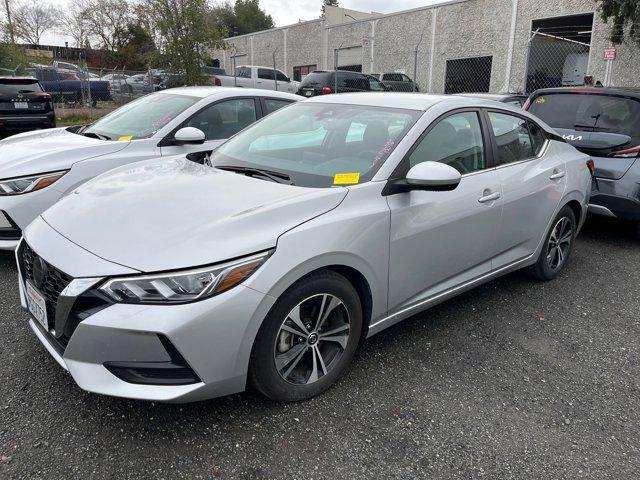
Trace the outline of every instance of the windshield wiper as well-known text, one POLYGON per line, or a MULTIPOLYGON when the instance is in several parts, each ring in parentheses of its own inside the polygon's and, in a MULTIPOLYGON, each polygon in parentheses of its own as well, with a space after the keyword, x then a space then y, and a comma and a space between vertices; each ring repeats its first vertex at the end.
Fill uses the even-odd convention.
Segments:
POLYGON ((277 183, 281 183, 289 185, 294 185, 291 181, 290 176, 284 173, 261 169, 248 167, 232 166, 216 166, 214 167, 220 169, 244 174, 248 176, 252 176, 257 175, 262 176, 271 180, 277 183))
POLYGON ((94 138, 101 140, 110 140, 112 139, 108 136, 103 134, 99 134, 94 132, 84 132, 81 134, 87 137, 94 138))

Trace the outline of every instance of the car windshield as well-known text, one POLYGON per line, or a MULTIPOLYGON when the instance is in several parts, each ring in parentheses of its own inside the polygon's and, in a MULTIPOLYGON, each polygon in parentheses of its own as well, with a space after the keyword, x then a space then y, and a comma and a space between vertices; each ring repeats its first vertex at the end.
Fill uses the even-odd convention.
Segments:
POLYGON ((79 132, 85 135, 91 134, 111 140, 118 140, 122 139, 131 140, 149 138, 185 110, 200 100, 200 98, 191 96, 162 93, 154 93, 131 102, 114 111, 96 122, 86 129, 79 132))
POLYGON ((313 187, 328 187, 339 185, 363 183, 370 180, 422 113, 410 110, 367 106, 315 103, 301 103, 279 110, 231 139, 212 155, 212 164, 217 167, 231 166, 266 170, 288 176, 295 185, 313 187))
POLYGON ((554 128, 588 131, 593 131, 624 134, 633 137, 640 137, 640 101, 628 98, 603 94, 590 94, 570 93, 562 94, 555 93, 540 95, 533 100, 528 111, 537 116, 554 128))

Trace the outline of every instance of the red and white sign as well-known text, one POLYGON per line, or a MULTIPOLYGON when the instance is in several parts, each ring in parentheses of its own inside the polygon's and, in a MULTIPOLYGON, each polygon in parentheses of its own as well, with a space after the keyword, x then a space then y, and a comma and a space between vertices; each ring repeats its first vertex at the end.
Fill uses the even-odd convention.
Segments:
POLYGON ((616 47, 606 47, 605 49, 604 47, 604 52, 603 59, 609 61, 617 60, 616 59, 616 47))

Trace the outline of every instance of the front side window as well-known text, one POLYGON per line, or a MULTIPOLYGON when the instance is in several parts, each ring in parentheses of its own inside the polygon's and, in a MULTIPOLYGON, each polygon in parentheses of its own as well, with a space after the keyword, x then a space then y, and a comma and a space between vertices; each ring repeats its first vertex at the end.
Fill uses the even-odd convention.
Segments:
POLYGON ((253 99, 234 99, 216 103, 199 112, 186 122, 183 126, 194 127, 204 131, 206 141, 213 140, 217 140, 229 138, 247 126, 256 121, 256 114, 255 103, 253 99))
POLYGON ((276 70, 276 77, 278 81, 287 82, 289 82, 290 81, 288 77, 285 74, 278 70, 276 70))
POLYGON ((429 161, 445 163, 456 169, 462 174, 470 173, 486 168, 486 156, 479 118, 477 112, 463 112, 448 116, 435 125, 420 142, 409 158, 410 167, 422 162, 429 161))
POLYGON ((102 118, 83 131, 82 134, 92 133, 106 137, 110 140, 117 140, 124 137, 128 140, 149 138, 188 108, 198 102, 201 98, 185 95, 170 94, 158 92, 140 98, 128 103, 102 118))
POLYGON ((497 148, 497 157, 496 161, 497 165, 501 165, 529 159, 535 156, 535 153, 526 120, 511 115, 493 112, 489 112, 489 119, 496 142, 497 148))
POLYGON ((420 116, 422 112, 410 110, 354 105, 307 103, 302 102, 275 112, 227 142, 212 155, 213 166, 233 166, 257 168, 288 174, 295 185, 324 188, 343 184, 340 179, 347 177, 350 183, 363 183, 369 181, 420 116))

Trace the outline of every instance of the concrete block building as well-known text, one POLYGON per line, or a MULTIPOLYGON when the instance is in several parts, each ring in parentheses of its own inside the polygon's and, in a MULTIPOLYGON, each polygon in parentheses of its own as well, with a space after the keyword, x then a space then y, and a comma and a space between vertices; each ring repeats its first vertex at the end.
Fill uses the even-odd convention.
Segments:
POLYGON ((613 55, 608 37, 610 26, 601 21, 595 0, 451 0, 433 5, 387 14, 361 12, 335 7, 327 7, 326 17, 226 39, 227 49, 212 52, 212 58, 231 73, 234 66, 245 64, 275 66, 297 81, 313 70, 340 68, 368 73, 401 72, 416 77, 422 92, 455 93, 464 91, 513 92, 531 91, 543 87, 581 85, 586 75, 607 85, 640 87, 640 47, 631 43, 616 46, 614 60, 606 60, 613 55))

